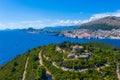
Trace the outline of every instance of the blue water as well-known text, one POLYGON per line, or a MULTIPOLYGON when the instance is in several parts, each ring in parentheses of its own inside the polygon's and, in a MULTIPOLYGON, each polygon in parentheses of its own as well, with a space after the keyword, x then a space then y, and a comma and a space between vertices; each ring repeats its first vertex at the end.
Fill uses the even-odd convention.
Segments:
POLYGON ((0 31, 0 65, 5 63, 12 59, 19 54, 21 54, 25 52, 29 49, 31 49, 39 46, 46 45, 53 43, 59 43, 64 41, 79 42, 94 42, 92 41, 100 42, 104 42, 115 46, 119 46, 120 48, 120 40, 116 40, 112 39, 113 40, 107 39, 76 39, 68 38, 60 36, 53 36, 49 34, 43 34, 45 33, 37 34, 32 34, 23 32, 23 31, 14 30, 12 31, 0 31))

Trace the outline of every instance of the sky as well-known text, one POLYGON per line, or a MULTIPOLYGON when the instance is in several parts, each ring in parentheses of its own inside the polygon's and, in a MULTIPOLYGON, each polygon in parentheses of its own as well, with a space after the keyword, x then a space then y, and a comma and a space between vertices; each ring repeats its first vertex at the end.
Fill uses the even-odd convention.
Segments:
POLYGON ((115 16, 120 17, 120 4, 119 6, 120 0, 83 0, 0 0, 0 29, 7 29, 5 28, 14 29, 19 28, 19 29, 31 27, 36 28, 50 27, 59 26, 60 26, 79 25, 87 22, 93 20, 108 16, 115 16))

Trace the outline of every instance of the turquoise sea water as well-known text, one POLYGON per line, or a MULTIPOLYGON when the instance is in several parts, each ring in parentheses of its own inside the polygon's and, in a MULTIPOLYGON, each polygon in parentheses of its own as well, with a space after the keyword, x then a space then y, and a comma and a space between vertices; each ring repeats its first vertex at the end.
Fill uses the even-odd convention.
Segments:
POLYGON ((53 43, 59 43, 64 41, 77 42, 95 42, 93 41, 98 42, 104 42, 115 46, 119 46, 120 48, 120 40, 110 39, 76 39, 68 38, 61 36, 53 36, 49 34, 39 33, 41 34, 32 34, 17 30, 13 30, 9 31, 0 31, 0 65, 1 65, 7 62, 12 59, 16 56, 25 52, 29 49, 31 49, 39 46, 46 45, 53 43))

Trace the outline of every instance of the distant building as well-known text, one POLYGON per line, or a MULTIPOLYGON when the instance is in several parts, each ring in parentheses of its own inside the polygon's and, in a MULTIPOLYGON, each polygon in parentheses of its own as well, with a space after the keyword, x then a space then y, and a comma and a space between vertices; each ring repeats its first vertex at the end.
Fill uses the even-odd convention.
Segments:
POLYGON ((68 55, 68 58, 89 58, 91 54, 89 53, 83 53, 78 55, 74 53, 72 53, 68 55))

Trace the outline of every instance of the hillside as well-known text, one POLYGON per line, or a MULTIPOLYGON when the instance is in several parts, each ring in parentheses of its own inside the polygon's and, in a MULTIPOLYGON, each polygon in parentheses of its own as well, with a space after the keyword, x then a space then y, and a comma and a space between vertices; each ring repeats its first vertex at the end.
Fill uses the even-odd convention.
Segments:
POLYGON ((120 17, 110 16, 106 17, 96 20, 92 21, 91 21, 87 23, 83 24, 79 26, 77 26, 77 29, 83 29, 96 30, 100 29, 105 30, 117 29, 120 28, 120 17))
POLYGON ((36 48, 34 49, 30 51, 30 50, 24 54, 22 55, 17 56, 16 58, 7 63, 0 67, 0 80, 40 80, 40 78, 44 80, 46 80, 46 76, 45 72, 46 72, 44 67, 40 66, 39 61, 39 52, 41 48, 36 48))
POLYGON ((103 43, 92 42, 88 43, 84 43, 80 44, 81 43, 74 43, 64 42, 60 44, 51 44, 47 46, 39 47, 32 50, 30 50, 24 54, 20 56, 18 56, 14 59, 4 65, 0 67, 0 80, 52 80, 50 79, 57 80, 89 80, 87 79, 96 80, 115 80, 120 79, 120 70, 119 72, 120 64, 120 48, 114 47, 110 45, 103 43))

